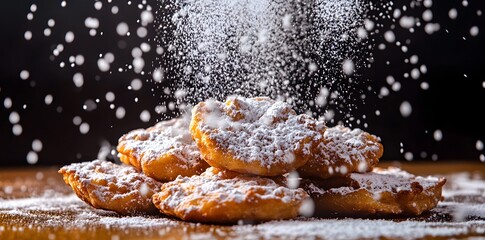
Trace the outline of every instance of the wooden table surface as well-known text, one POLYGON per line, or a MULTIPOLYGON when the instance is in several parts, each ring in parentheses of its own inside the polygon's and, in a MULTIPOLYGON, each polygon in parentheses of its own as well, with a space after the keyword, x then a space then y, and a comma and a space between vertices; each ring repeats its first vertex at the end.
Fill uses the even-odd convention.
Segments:
POLYGON ((384 163, 379 166, 397 165, 416 175, 438 175, 447 177, 448 181, 443 192, 445 200, 435 209, 418 217, 390 219, 333 218, 298 218, 293 220, 229 226, 212 225, 184 222, 160 215, 146 216, 121 216, 111 212, 95 209, 80 201, 64 183, 56 167, 0 168, 0 239, 184 239, 351 239, 364 239, 389 238, 396 239, 423 238, 440 239, 478 237, 485 237, 485 163, 456 162, 416 163, 384 163))

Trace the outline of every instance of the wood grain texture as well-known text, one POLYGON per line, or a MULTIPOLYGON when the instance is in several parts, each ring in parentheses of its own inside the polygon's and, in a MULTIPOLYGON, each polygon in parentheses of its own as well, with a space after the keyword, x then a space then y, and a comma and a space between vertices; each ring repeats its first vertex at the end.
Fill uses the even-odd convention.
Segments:
MULTIPOLYGON (((301 239, 359 239, 390 238, 396 239, 413 238, 428 238, 437 239, 460 238, 468 236, 485 236, 485 164, 455 161, 442 163, 397 163, 405 170, 417 175, 445 175, 448 180, 444 192, 445 200, 435 209, 419 217, 388 219, 312 218, 300 218, 288 221, 278 221, 255 224, 233 225, 209 225, 179 221, 162 215, 138 216, 123 216, 110 212, 92 208, 73 195, 71 189, 65 185, 57 171, 58 167, 43 167, 0 169, 0 239, 166 239, 301 239)), ((397 165, 392 163, 383 163, 378 166, 397 165)))

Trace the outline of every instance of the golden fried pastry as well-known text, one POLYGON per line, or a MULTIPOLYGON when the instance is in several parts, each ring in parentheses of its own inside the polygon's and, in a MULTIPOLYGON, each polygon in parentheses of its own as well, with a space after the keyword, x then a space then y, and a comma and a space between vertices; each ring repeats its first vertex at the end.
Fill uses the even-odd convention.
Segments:
POLYGON ((320 178, 325 179, 334 176, 347 176, 354 172, 366 172, 371 171, 378 162, 383 153, 383 148, 379 138, 360 129, 352 129, 338 125, 331 128, 327 128, 323 136, 323 140, 317 147, 318 151, 314 158, 312 158, 304 165, 297 170, 302 177, 309 178, 320 178))
POLYGON ((442 188, 446 181, 444 178, 414 176, 398 168, 392 167, 387 169, 375 168, 372 172, 366 173, 353 173, 346 177, 340 177, 321 180, 314 180, 308 181, 303 184, 303 188, 308 192, 315 202, 315 207, 316 215, 370 216, 373 215, 418 215, 437 206, 438 203, 442 198, 441 194, 442 188))
POLYGON ((122 162, 129 164, 144 172, 148 176, 161 181, 170 181, 175 179, 178 175, 185 176, 190 176, 202 173, 209 165, 201 159, 200 152, 192 138, 189 132, 189 126, 190 118, 180 118, 159 122, 154 126, 147 129, 140 129, 134 130, 122 136, 119 140, 117 148, 119 157, 122 162))
POLYGON ((159 190, 162 183, 158 182, 151 178, 146 176, 131 166, 125 165, 119 165, 106 161, 96 160, 91 162, 76 163, 62 167, 59 171, 63 176, 64 181, 72 188, 79 198, 96 208, 114 211, 120 214, 147 213, 153 213, 157 211, 152 202, 152 195, 159 190))
POLYGON ((268 98, 253 98, 231 97, 224 103, 212 100, 200 103, 192 109, 192 120, 190 124, 190 131, 202 154, 202 158, 212 166, 242 173, 248 173, 263 176, 273 176, 280 175, 293 170, 305 164, 314 152, 314 142, 322 138, 322 134, 317 127, 315 120, 306 115, 297 115, 286 102, 274 101, 268 98))
POLYGON ((184 177, 180 176, 173 182, 164 183, 160 192, 153 195, 153 201, 163 214, 174 216, 183 220, 199 222, 218 223, 235 223, 240 220, 251 221, 264 221, 278 219, 288 219, 296 217, 302 202, 309 197, 302 189, 292 189, 279 185, 270 179, 261 177, 246 175, 225 170, 221 170, 210 167, 201 176, 184 177))

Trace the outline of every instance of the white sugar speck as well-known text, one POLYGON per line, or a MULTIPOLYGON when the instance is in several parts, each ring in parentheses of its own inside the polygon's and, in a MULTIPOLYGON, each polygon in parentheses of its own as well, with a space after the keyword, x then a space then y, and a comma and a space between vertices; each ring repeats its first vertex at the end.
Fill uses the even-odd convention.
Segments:
POLYGON ((393 32, 389 30, 390 31, 386 31, 384 34, 384 37, 386 41, 390 43, 394 42, 396 37, 395 36, 394 32, 393 32))
POLYGON ((441 141, 443 137, 443 134, 441 130, 439 129, 438 129, 434 131, 433 136, 434 140, 437 141, 441 141))
POLYGON ((98 1, 94 3, 94 6, 96 10, 101 10, 103 5, 102 2, 98 1))
POLYGON ((404 154, 404 158, 408 161, 412 161, 414 158, 413 153, 409 152, 407 152, 404 154))
POLYGON ((410 116, 412 112, 412 108, 411 104, 407 101, 403 101, 400 106, 400 112, 403 117, 408 117, 410 116))
POLYGON ((77 116, 73 117, 73 121, 72 119, 74 125, 79 126, 82 122, 82 121, 81 117, 77 116))
POLYGON ((141 185, 139 189, 140 193, 142 196, 146 196, 149 192, 150 188, 149 187, 146 183, 145 183, 141 184, 141 185))
POLYGON ((481 162, 485 162, 485 155, 484 154, 480 154, 479 158, 481 162))
POLYGON ((38 154, 36 153, 37 152, 32 151, 28 152, 28 153, 26 157, 27 162, 32 165, 37 163, 38 161, 38 154))
POLYGON ((433 3, 432 0, 424 0, 423 5, 428 8, 430 8, 431 7, 433 3))
POLYGON ((109 71, 110 67, 110 64, 105 59, 101 58, 99 60, 98 58, 97 64, 100 71, 105 72, 109 71))
POLYGON ((32 4, 30 7, 30 11, 32 12, 36 12, 37 10, 37 5, 36 4, 32 4))
POLYGON ((72 31, 68 31, 65 35, 65 39, 66 43, 72 43, 74 41, 75 37, 74 33, 72 31))
POLYGON ((411 70, 411 74, 410 74, 413 79, 417 79, 419 78, 421 73, 420 73, 419 69, 416 68, 411 70))
MULTIPOLYGON (((13 193, 13 188, 14 187, 10 186, 6 185, 8 186, 4 186, 3 190, 5 194, 6 194, 8 195, 13 193)), ((4 231, 2 230, 4 229, 0 228, 0 232, 4 231)), ((3 227, 2 225, 1 227, 3 227)))
POLYGON ((425 82, 421 82, 420 85, 421 89, 426 90, 430 89, 429 88, 429 83, 425 82))
POLYGON ((137 47, 136 47, 132 49, 131 53, 133 58, 140 58, 142 55, 143 54, 141 49, 137 47))
POLYGON ((373 21, 369 19, 365 19, 364 22, 364 26, 367 31, 370 31, 374 29, 375 23, 373 21))
POLYGON ((391 89, 396 92, 400 90, 401 88, 401 84, 400 82, 396 82, 392 84, 391 89))
POLYGON ((384 87, 381 87, 379 95, 380 96, 382 97, 390 95, 389 94, 389 89, 383 86, 384 87))
POLYGON ((73 81, 75 85, 75 86, 79 88, 83 86, 84 82, 84 78, 82 74, 83 73, 75 73, 73 76, 73 81))
POLYGON ((56 21, 53 19, 49 19, 47 22, 47 26, 52 27, 54 27, 56 25, 56 21))
POLYGON ((368 33, 367 32, 363 27, 359 27, 357 30, 357 35, 359 39, 366 39, 368 37, 368 33))
POLYGON ((131 86, 133 90, 137 91, 141 89, 143 85, 142 81, 141 80, 136 78, 137 79, 133 79, 131 82, 130 86, 131 86))
POLYGON ((432 20, 433 16, 432 11, 429 9, 428 9, 424 11, 422 15, 422 18, 423 20, 428 22, 432 20))
POLYGON ((483 141, 479 140, 477 140, 475 146, 478 151, 482 151, 484 149, 484 145, 483 141))
POLYGON ((454 19, 453 20, 457 18, 458 14, 457 10, 454 8, 453 8, 449 10, 448 15, 450 19, 454 19))
POLYGON ((44 101, 46 105, 50 105, 53 101, 53 96, 49 94, 47 94, 44 99, 44 101))
POLYGON ((117 14, 119 12, 119 8, 117 6, 113 6, 111 9, 112 14, 117 14))
POLYGON ((17 124, 20 120, 20 115, 15 111, 14 111, 10 113, 9 116, 9 120, 11 124, 17 124))
POLYGON ((358 172, 359 172, 363 173, 368 171, 368 166, 367 162, 363 161, 361 161, 360 163, 359 161, 358 168, 358 172))
POLYGON ((83 55, 78 55, 75 57, 75 61, 76 65, 77 65, 79 66, 84 64, 85 59, 83 55))
POLYGON ((42 141, 38 140, 40 139, 35 139, 34 141, 33 139, 32 146, 32 150, 36 152, 38 152, 42 151, 43 145, 42 141))
POLYGON ((140 16, 141 22, 141 23, 143 26, 147 26, 148 24, 153 22, 154 21, 154 17, 151 11, 143 11, 140 16))
POLYGON ((15 124, 12 128, 12 133, 16 136, 18 136, 22 134, 23 130, 22 126, 19 124, 15 124))
POLYGON ((427 23, 424 28, 426 33, 431 35, 432 34, 435 32, 439 31, 440 29, 440 25, 437 23, 427 23))
POLYGON ((88 28, 93 29, 97 29, 99 26, 99 20, 96 18, 91 17, 87 17, 85 20, 85 26, 88 28))
POLYGON ((3 101, 3 106, 7 109, 11 108, 13 103, 12 104, 12 99, 8 97, 6 97, 3 101))
POLYGON ((28 79, 30 75, 29 71, 25 70, 22 70, 20 73, 20 77, 22 80, 26 80, 28 79))
POLYGON ((113 102, 115 99, 115 94, 113 92, 109 91, 105 94, 105 99, 109 102, 113 102))
POLYGON ((140 116, 140 120, 144 122, 149 122, 151 117, 150 112, 147 110, 145 110, 141 112, 140 116))
POLYGON ((115 58, 114 54, 110 52, 106 53, 104 56, 104 60, 105 58, 106 62, 110 64, 114 62, 115 58))
POLYGON ((89 132, 90 128, 89 124, 85 122, 81 124, 80 123, 79 130, 81 134, 87 134, 89 132))
POLYGON ((44 34, 44 36, 49 37, 51 35, 52 31, 50 28, 45 28, 43 32, 44 34))
POLYGON ((387 76, 386 79, 387 84, 391 85, 395 82, 395 78, 392 76, 387 76))
POLYGON ((300 180, 299 175, 297 171, 291 171, 287 177, 287 186, 292 189, 294 189, 298 188, 300 184, 300 180))
POLYGON ((479 28, 476 26, 474 26, 470 28, 470 35, 474 37, 478 35, 479 31, 479 28))
POLYGON ((116 118, 120 119, 124 118, 124 117, 126 113, 125 109, 123 107, 119 107, 116 109, 115 116, 116 114, 116 118))
POLYGON ((161 82, 163 79, 163 72, 161 68, 159 68, 154 70, 152 76, 153 80, 157 82, 161 82))
POLYGON ((30 31, 26 31, 24 34, 24 38, 27 40, 31 40, 32 38, 32 32, 30 31))
POLYGON ((139 27, 136 32, 138 37, 141 38, 145 38, 147 36, 148 32, 146 28, 144 27, 139 27))
POLYGON ((315 205, 314 201, 310 198, 306 199, 305 199, 299 209, 299 214, 306 217, 310 217, 313 216, 315 209, 315 205))
POLYGON ((419 60, 419 57, 416 55, 412 55, 410 58, 410 63, 413 64, 417 64, 419 60))
POLYGON ((355 69, 355 67, 353 61, 349 59, 348 59, 344 60, 344 61, 342 65, 342 67, 344 74, 345 74, 349 76, 353 74, 355 69))
POLYGON ((401 16, 399 23, 402 28, 406 28, 407 29, 411 28, 415 25, 415 21, 414 17, 410 16, 403 16, 402 18, 401 16))
POLYGON ((123 36, 127 35, 127 34, 129 31, 129 27, 127 23, 123 22, 122 22, 118 24, 116 28, 116 33, 117 31, 118 35, 123 36))
POLYGON ((141 72, 143 69, 145 65, 145 63, 144 59, 140 57, 135 57, 137 58, 134 58, 132 63, 134 68, 134 71, 137 73, 141 73, 141 72))
POLYGON ((144 52, 148 52, 152 49, 151 48, 150 44, 149 44, 145 42, 144 42, 140 44, 140 49, 144 52))

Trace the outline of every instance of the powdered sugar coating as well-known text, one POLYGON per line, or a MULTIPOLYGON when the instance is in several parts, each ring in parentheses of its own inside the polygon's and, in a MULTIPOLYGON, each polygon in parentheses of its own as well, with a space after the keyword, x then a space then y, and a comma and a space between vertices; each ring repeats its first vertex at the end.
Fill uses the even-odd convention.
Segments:
MULTIPOLYGON (((285 165, 294 165, 300 166, 304 164, 314 151, 313 146, 314 142, 322 138, 322 134, 316 126, 316 121, 307 115, 297 115, 288 104, 280 101, 274 101, 268 98, 254 98, 230 97, 225 103, 214 101, 208 101, 200 104, 194 108, 192 124, 191 128, 203 135, 201 138, 207 138, 215 143, 215 151, 227 152, 234 159, 243 163, 256 163, 262 168, 272 169, 278 164, 285 165)), ((193 133, 193 134, 198 145, 209 145, 193 133)), ((203 158, 212 165, 210 159, 203 158)), ((273 175, 285 173, 288 169, 284 171, 273 175)), ((259 172, 249 172, 255 174, 262 174, 259 172)), ((238 169, 228 169, 238 171, 238 169)))
POLYGON ((316 215, 333 215, 335 214, 349 216, 375 216, 376 214, 389 215, 411 215, 416 216, 436 207, 440 200, 442 200, 442 188, 446 181, 444 178, 414 176, 398 168, 391 167, 387 169, 377 168, 368 173, 353 173, 346 177, 334 178, 316 181, 305 182, 305 188, 312 197, 315 202, 316 210, 316 215))
POLYGON ((362 189, 364 189, 372 193, 377 194, 385 192, 397 193, 403 191, 412 191, 414 188, 419 187, 425 190, 443 184, 439 184, 445 179, 432 176, 423 177, 421 176, 416 176, 400 169, 396 167, 390 167, 385 169, 381 168, 375 168, 372 172, 364 173, 353 173, 346 177, 343 181, 346 186, 342 186, 328 189, 323 189, 311 183, 308 188, 309 192, 316 194, 322 194, 328 192, 332 193, 347 194, 362 189))
POLYGON ((200 152, 190 134, 189 129, 190 115, 186 117, 159 122, 154 126, 147 129, 139 129, 131 131, 120 138, 118 146, 119 156, 124 163, 130 164, 141 170, 147 175, 161 181, 167 181, 174 180, 178 175, 189 176, 203 172, 209 166, 201 158, 200 152))
POLYGON ((161 187, 161 191, 153 196, 155 205, 160 209, 162 213, 175 216, 185 220, 196 220, 206 222, 234 222, 240 219, 247 219, 253 217, 258 220, 282 219, 292 217, 296 217, 301 202, 309 196, 301 189, 291 189, 278 184, 274 181, 268 178, 256 177, 218 169, 210 167, 201 176, 184 177, 180 176, 174 181, 166 183, 161 187), (258 212, 256 217, 254 214, 255 209, 259 211, 262 205, 268 212, 258 212), (287 217, 287 213, 275 212, 274 208, 290 212, 291 216, 287 217), (273 211, 266 208, 273 207, 273 211))
POLYGON ((371 173, 361 174, 363 173, 354 173, 349 176, 353 181, 357 182, 360 187, 368 190, 375 193, 384 192, 390 192, 411 191, 413 187, 412 185, 417 183, 424 189, 428 189, 437 185, 442 179, 432 176, 423 177, 421 176, 416 176, 400 169, 396 167, 391 167, 386 169, 378 168, 374 169, 371 173))
POLYGON ((383 153, 383 147, 380 141, 379 137, 368 133, 358 128, 352 129, 339 125, 326 129, 324 133, 323 140, 318 144, 316 156, 308 161, 299 171, 304 177, 328 178, 334 176, 347 176, 353 172, 366 172, 371 171, 378 162, 383 153))
POLYGON ((118 165, 107 161, 97 160, 89 162, 76 163, 62 167, 59 171, 64 177, 66 184, 70 185, 78 196, 86 202, 95 207, 115 211, 124 214, 136 212, 151 212, 154 208, 151 202, 151 196, 160 189, 161 183, 139 172, 133 167, 125 165, 118 165))
POLYGON ((190 118, 180 118, 159 122, 154 126, 145 130, 146 129, 140 129, 134 130, 121 137, 119 141, 124 147, 124 149, 133 151, 133 156, 140 159, 143 162, 156 160, 161 156, 168 154, 175 156, 186 163, 187 168, 199 166, 200 162, 200 153, 193 140, 189 132, 188 127, 190 122, 190 118))
MULTIPOLYGON (((368 158, 368 152, 379 152, 379 143, 369 139, 370 134, 358 128, 351 129, 340 125, 336 126, 331 128, 327 128, 324 134, 325 143, 324 141, 319 145, 321 157, 324 159, 333 160, 331 153, 335 153, 339 159, 343 159, 349 163, 353 161, 366 163, 368 158)), ((377 140, 380 141, 378 137, 370 135, 377 140)))

